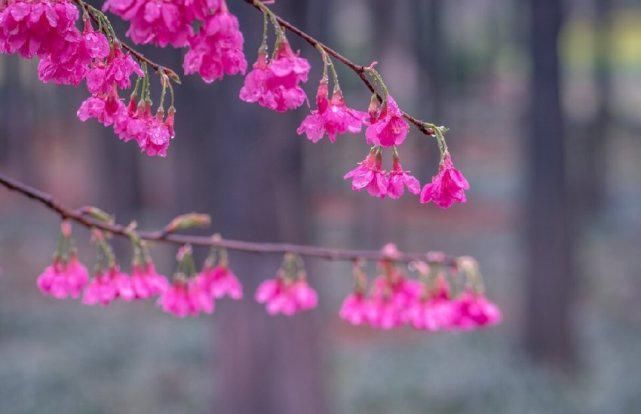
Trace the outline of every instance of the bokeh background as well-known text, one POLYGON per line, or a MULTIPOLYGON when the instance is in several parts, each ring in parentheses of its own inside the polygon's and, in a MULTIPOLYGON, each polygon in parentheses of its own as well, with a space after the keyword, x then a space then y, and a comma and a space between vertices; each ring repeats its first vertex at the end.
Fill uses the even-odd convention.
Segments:
MULTIPOLYGON (((321 291, 321 309, 292 319, 267 317, 261 307, 248 298, 259 281, 273 275, 281 258, 233 253, 232 266, 245 282, 248 299, 241 303, 220 302, 214 316, 179 321, 157 310, 153 303, 114 304, 105 309, 90 308, 73 301, 57 301, 40 295, 34 281, 50 259, 55 245, 57 218, 44 209, 2 189, 0 195, 0 413, 28 413, 414 413, 641 413, 641 284, 640 280, 641 212, 641 1, 628 0, 348 0, 278 0, 275 10, 363 64, 376 60, 397 100, 411 113, 450 127, 449 142, 455 161, 472 183, 468 203, 445 211, 418 204, 414 198, 381 201, 352 191, 342 177, 368 151, 362 136, 344 136, 334 145, 324 142, 314 145, 294 133, 306 110, 280 115, 239 101, 240 76, 210 86, 189 77, 178 90, 177 136, 166 159, 148 159, 132 144, 119 143, 107 129, 75 119, 75 112, 85 93, 80 89, 49 86, 38 82, 34 63, 0 56, 0 165, 3 172, 50 192, 69 206, 93 204, 115 213, 121 223, 136 219, 142 228, 158 228, 180 213, 195 210, 213 214, 215 229, 227 237, 259 241, 285 241, 341 247, 378 248, 388 240, 409 251, 440 250, 479 258, 491 298, 501 305, 506 319, 500 327, 466 334, 429 334, 405 330, 382 332, 348 326, 336 316, 341 299, 352 288, 350 265, 309 261, 310 280, 321 291)), ((403 162, 425 181, 436 171, 437 147, 414 130, 402 150, 403 162)), ((241 1, 228 0, 244 28, 248 61, 256 57, 261 16, 241 1)), ((340 67, 341 81, 350 105, 365 108, 370 97, 354 75, 340 67)), ((313 97, 321 63, 312 49, 289 36, 316 67, 306 90, 313 97)), ((158 246, 153 253, 162 271, 172 273, 174 249, 158 246)), ((148 49, 150 56, 179 69, 180 51, 148 49)), ((76 230, 83 260, 91 262, 93 255, 86 231, 76 230)), ((117 245, 123 264, 130 259, 125 245, 117 245)))

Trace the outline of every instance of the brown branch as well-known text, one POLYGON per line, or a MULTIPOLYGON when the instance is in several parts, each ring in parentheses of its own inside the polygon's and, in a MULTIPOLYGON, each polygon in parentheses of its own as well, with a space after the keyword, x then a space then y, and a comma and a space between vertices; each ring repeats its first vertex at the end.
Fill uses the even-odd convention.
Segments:
MULTIPOLYGON (((408 263, 414 261, 421 261, 432 264, 455 266, 458 260, 454 257, 444 256, 440 259, 436 260, 427 254, 411 253, 400 253, 396 258, 390 258, 379 251, 338 249, 307 245, 301 245, 282 243, 261 243, 200 236, 196 236, 180 234, 168 234, 162 231, 135 232, 142 239, 149 241, 171 243, 180 245, 189 244, 199 246, 209 246, 225 248, 238 251, 267 254, 271 253, 276 254, 294 253, 301 256, 317 258, 335 261, 355 261, 359 260, 374 261, 386 260, 401 263, 408 263)), ((97 221, 87 217, 81 210, 73 210, 64 206, 56 201, 51 195, 36 189, 0 173, 0 184, 10 190, 18 193, 41 204, 50 210, 55 212, 63 219, 70 220, 90 229, 94 228, 102 230, 118 236, 130 238, 131 230, 120 224, 97 221)))
MULTIPOLYGON (((303 39, 314 48, 322 48, 327 53, 342 63, 356 73, 370 91, 377 97, 380 102, 383 102, 383 98, 375 89, 373 85, 367 76, 368 67, 356 64, 351 60, 317 39, 302 30, 271 11, 280 25, 285 29, 303 39)), ((402 110, 401 111, 403 115, 408 121, 414 125, 424 134, 430 136, 434 136, 435 132, 428 122, 419 119, 402 110)), ((262 8, 267 8, 261 0, 243 0, 262 12, 262 8)))

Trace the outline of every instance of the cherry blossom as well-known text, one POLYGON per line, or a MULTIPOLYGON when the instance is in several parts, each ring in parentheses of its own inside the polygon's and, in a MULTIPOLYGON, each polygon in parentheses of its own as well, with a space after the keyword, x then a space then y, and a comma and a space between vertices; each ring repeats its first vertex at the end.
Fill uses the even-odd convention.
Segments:
POLYGON ((152 44, 163 47, 170 45, 177 47, 187 46, 189 37, 193 34, 191 22, 190 10, 183 1, 145 0, 107 0, 103 6, 103 10, 112 12, 131 24, 126 34, 137 44, 152 44))
POLYGON ((244 38, 239 29, 238 19, 228 11, 226 4, 223 0, 218 12, 206 19, 197 35, 190 37, 189 44, 189 50, 184 59, 183 67, 186 74, 199 73, 205 82, 210 83, 216 80, 222 79, 224 75, 244 74, 248 66, 243 51, 244 38))
POLYGON ((251 103, 255 102, 262 106, 279 112, 283 112, 300 107, 307 99, 305 92, 299 84, 306 81, 311 67, 308 61, 292 51, 291 47, 285 39, 280 39, 274 59, 268 60, 265 50, 261 49, 257 60, 254 64, 253 69, 247 75, 243 86, 240 92, 240 99, 251 103))
POLYGON ((438 206, 442 208, 448 208, 455 203, 465 203, 466 199, 465 190, 470 188, 468 181, 460 171, 453 166, 450 155, 446 151, 440 164, 438 174, 433 177, 431 183, 427 184, 422 190, 420 197, 421 203, 433 202, 438 206))
POLYGON ((485 298, 483 294, 472 291, 467 291, 457 298, 454 304, 456 313, 453 323, 457 329, 467 330, 485 326, 498 324, 502 318, 500 310, 496 305, 485 298))
POLYGON ((132 288, 136 298, 144 299, 163 294, 169 287, 166 277, 157 272, 153 263, 147 263, 133 266, 130 278, 132 288))
POLYGON ((409 171, 405 171, 402 166, 399 158, 395 155, 394 157, 392 170, 388 173, 388 179, 389 183, 387 188, 386 195, 394 199, 400 198, 404 193, 405 187, 413 195, 419 194, 421 190, 420 183, 418 179, 410 174, 409 171))
POLYGON ((316 291, 308 285, 305 279, 293 280, 283 276, 278 276, 277 278, 267 280, 261 283, 258 288, 255 295, 256 301, 266 305, 268 313, 272 315, 281 314, 290 316, 298 312, 315 308, 317 305, 318 300, 316 291))
POLYGON ((43 273, 37 278, 37 284, 42 293, 58 299, 63 299, 68 297, 77 298, 79 297, 88 280, 88 273, 86 268, 74 255, 67 260, 55 259, 53 263, 45 269, 43 273))
POLYGON ((341 306, 339 314, 340 318, 356 326, 364 324, 368 322, 368 318, 370 307, 367 297, 362 292, 355 292, 346 297, 341 306))
POLYGON ((108 41, 104 34, 94 31, 89 23, 86 23, 86 29, 82 35, 76 31, 70 32, 66 39, 66 47, 60 51, 52 52, 42 58, 38 67, 38 72, 40 80, 46 83, 50 82, 60 84, 72 85, 77 86, 85 77, 90 68, 91 63, 96 59, 102 59, 107 57, 110 50, 110 46, 108 41))
POLYGON ((370 124, 366 131, 367 142, 373 145, 379 145, 385 147, 389 147, 401 145, 406 138, 409 130, 409 126, 403 117, 403 115, 393 97, 388 95, 381 108, 375 107, 370 109, 370 124))
POLYGON ((108 269, 98 271, 94 276, 87 286, 83 298, 83 303, 87 305, 98 305, 106 306, 119 297, 123 293, 123 299, 127 300, 131 300, 129 288, 126 284, 128 277, 126 274, 122 274, 120 270, 116 265, 108 269))
POLYGON ((235 274, 225 265, 221 265, 214 267, 204 267, 200 274, 200 279, 203 289, 217 299, 227 296, 233 299, 238 300, 242 299, 243 295, 242 286, 235 274))
POLYGON ((370 195, 377 197, 384 198, 387 193, 389 185, 389 179, 386 173, 382 168, 382 155, 380 149, 373 149, 368 155, 357 167, 347 173, 343 179, 352 179, 352 189, 355 191, 366 189, 370 195))
POLYGON ((105 60, 96 62, 86 75, 87 85, 89 92, 93 95, 106 95, 111 94, 114 88, 124 90, 131 88, 131 76, 135 74, 139 77, 143 77, 143 73, 137 62, 128 54, 124 53, 120 47, 116 46, 105 60))
POLYGON ((319 86, 316 98, 317 108, 306 117, 297 130, 298 135, 305 134, 310 141, 316 143, 326 135, 331 142, 335 142, 338 134, 343 134, 347 132, 354 133, 359 133, 367 117, 367 113, 358 111, 350 108, 346 105, 340 89, 335 90, 331 99, 328 99, 328 83, 326 79, 322 79, 319 86))
POLYGON ((79 34, 75 24, 79 16, 78 8, 70 1, 64 0, 43 0, 39 1, 25 0, 17 0, 6 3, 6 7, 0 7, 0 53, 11 54, 18 54, 24 58, 43 57, 51 53, 56 54, 64 52, 67 48, 69 40, 77 39, 79 34))

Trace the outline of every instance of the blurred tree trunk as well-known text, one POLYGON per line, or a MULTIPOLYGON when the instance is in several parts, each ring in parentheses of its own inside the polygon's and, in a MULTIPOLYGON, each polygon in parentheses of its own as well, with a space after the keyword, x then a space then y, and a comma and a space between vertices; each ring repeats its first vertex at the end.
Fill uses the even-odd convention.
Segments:
POLYGON ((581 205, 586 216, 590 217, 599 212, 603 205, 606 182, 605 184, 606 152, 609 129, 611 125, 612 85, 612 69, 610 52, 612 44, 612 0, 594 0, 594 45, 593 78, 597 103, 597 107, 594 117, 577 150, 582 162, 581 167, 580 180, 581 205))
POLYGON ((415 47, 419 68, 420 84, 428 86, 418 95, 420 107, 426 106, 430 119, 440 119, 443 115, 443 104, 446 91, 445 85, 446 79, 446 50, 443 37, 443 22, 445 5, 443 0, 413 0, 412 9, 416 33, 415 38, 415 47))
POLYGON ((18 172, 20 177, 26 181, 38 184, 35 180, 38 174, 34 173, 31 150, 32 146, 29 139, 24 138, 31 136, 34 129, 34 108, 30 111, 24 110, 30 106, 29 97, 29 92, 21 80, 22 61, 18 58, 11 56, 7 57, 3 56, 2 67, 4 73, 0 90, 1 109, 0 114, 0 146, 2 161, 9 161, 11 166, 4 165, 18 172))
MULTIPOLYGON (((438 123, 446 125, 444 105, 447 89, 446 85, 447 79, 446 71, 447 65, 447 57, 444 36, 443 22, 446 3, 442 0, 412 0, 412 15, 416 32, 414 40, 419 72, 418 82, 420 89, 417 98, 418 108, 420 108, 420 117, 428 119, 438 123)), ((439 155, 432 145, 426 145, 425 140, 416 140, 415 149, 418 153, 422 162, 420 163, 421 169, 416 172, 420 175, 427 177, 434 175, 435 171, 434 165, 439 163, 439 155)))
POLYGON ((558 50, 558 38, 563 19, 562 2, 555 0, 530 0, 530 14, 531 92, 531 127, 527 150, 529 161, 529 174, 527 208, 528 218, 527 238, 528 242, 528 292, 525 331, 526 347, 532 356, 549 362, 569 366, 575 361, 575 341, 571 318, 571 311, 576 281, 573 264, 575 240, 570 217, 570 201, 567 196, 566 157, 564 134, 564 124, 560 96, 560 66, 558 50))
MULTIPOLYGON (((178 161, 185 174, 177 179, 177 196, 180 204, 196 210, 213 212, 214 226, 226 237, 260 241, 284 241, 305 243, 307 239, 307 210, 302 185, 301 139, 295 135, 296 121, 292 115, 278 113, 237 100, 243 77, 235 76, 208 86, 195 77, 187 78, 179 93, 179 108, 185 108, 181 114, 180 146, 176 143, 178 161)), ((323 386, 323 346, 319 312, 311 312, 291 318, 268 316, 263 306, 256 304, 253 298, 255 290, 260 282, 275 275, 282 258, 262 255, 231 254, 231 266, 244 283, 245 299, 240 302, 218 301, 214 321, 216 325, 213 369, 216 375, 216 397, 212 403, 211 412, 227 414, 274 414, 327 413, 323 386)), ((230 4, 244 24, 245 48, 250 65, 256 57, 262 17, 253 8, 230 4)), ((309 2, 298 1, 279 4, 279 11, 288 18, 304 27, 309 2)), ((311 274, 312 283, 318 285, 316 278, 311 274)))

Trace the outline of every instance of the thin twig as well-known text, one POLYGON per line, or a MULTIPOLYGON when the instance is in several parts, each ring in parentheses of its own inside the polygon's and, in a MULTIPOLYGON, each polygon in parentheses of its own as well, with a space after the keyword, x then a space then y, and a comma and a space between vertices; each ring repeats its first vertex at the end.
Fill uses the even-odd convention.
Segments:
MULTIPOLYGON (((352 250, 329 248, 317 246, 280 243, 262 243, 225 239, 218 237, 209 237, 178 234, 168 234, 162 231, 151 231, 135 232, 140 238, 149 241, 171 243, 181 245, 188 244, 198 246, 211 246, 252 253, 273 254, 295 253, 301 256, 317 258, 333 261, 356 261, 360 260, 373 261, 387 260, 402 263, 408 263, 414 261, 421 261, 432 264, 455 266, 457 261, 455 257, 444 256, 436 260, 428 254, 410 253, 400 253, 393 258, 385 255, 379 251, 363 250, 352 250)), ((0 184, 8 189, 37 202, 59 215, 63 219, 70 220, 90 229, 95 228, 108 232, 114 235, 129 238, 131 234, 131 229, 119 224, 109 222, 93 220, 85 215, 82 210, 74 210, 66 207, 56 201, 51 195, 34 188, 0 173, 0 184)))
MULTIPOLYGON (((290 23, 269 9, 280 25, 285 29, 303 39, 312 46, 316 48, 321 48, 333 57, 355 72, 370 91, 375 94, 380 102, 383 102, 383 98, 376 90, 367 76, 368 66, 359 65, 327 45, 296 26, 290 23)), ((432 128, 426 126, 427 122, 419 119, 402 110, 403 117, 414 125, 424 134, 430 136, 434 136, 434 132, 432 128)), ((261 7, 267 8, 261 0, 243 0, 262 12, 261 7)))

